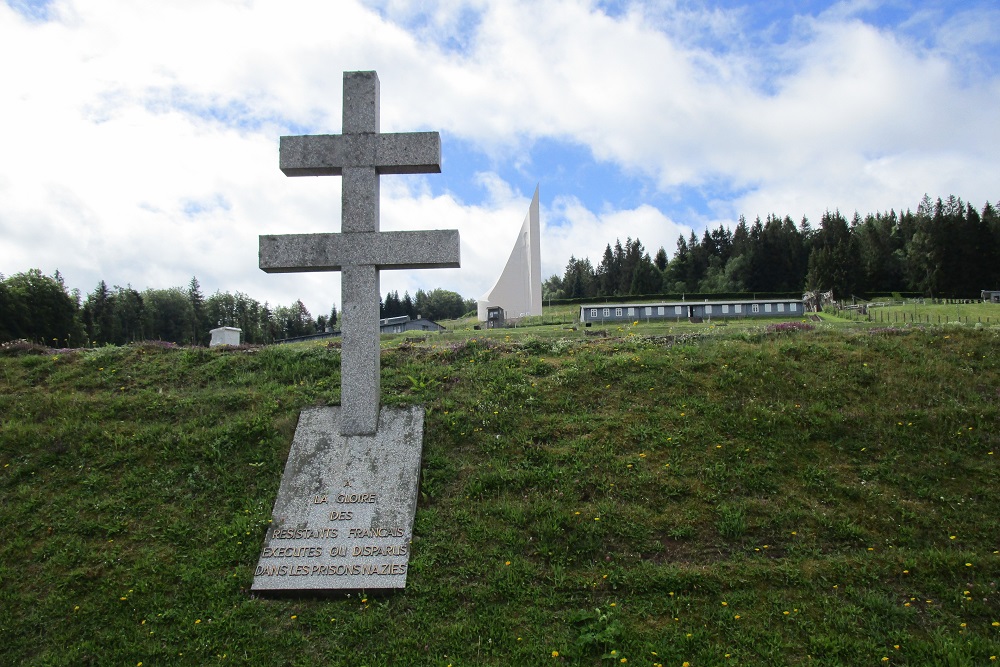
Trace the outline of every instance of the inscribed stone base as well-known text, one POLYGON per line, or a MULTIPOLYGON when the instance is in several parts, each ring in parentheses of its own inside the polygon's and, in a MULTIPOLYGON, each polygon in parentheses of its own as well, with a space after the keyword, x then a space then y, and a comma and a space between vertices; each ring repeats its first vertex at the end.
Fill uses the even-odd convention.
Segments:
POLYGON ((341 407, 308 408, 301 412, 251 588, 256 592, 395 589, 405 587, 409 553, 418 489, 423 433, 423 407, 381 408, 377 432, 373 435, 343 436, 340 432, 341 407))

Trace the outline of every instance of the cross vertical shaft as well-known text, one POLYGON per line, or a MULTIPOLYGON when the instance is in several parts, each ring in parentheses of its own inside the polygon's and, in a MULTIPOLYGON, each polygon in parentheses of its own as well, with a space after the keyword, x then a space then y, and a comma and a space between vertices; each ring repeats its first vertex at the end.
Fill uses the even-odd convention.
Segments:
MULTIPOLYGON (((374 433, 377 429, 380 401, 379 316, 380 284, 377 266, 345 266, 342 270, 342 303, 343 307, 341 389, 341 433, 346 434, 374 433)), ((342 218, 341 233, 347 237, 366 232, 379 232, 379 179, 374 162, 370 166, 344 166, 342 176, 342 218)), ((379 79, 356 71, 344 75, 342 133, 359 135, 362 143, 373 148, 379 129, 379 79)))

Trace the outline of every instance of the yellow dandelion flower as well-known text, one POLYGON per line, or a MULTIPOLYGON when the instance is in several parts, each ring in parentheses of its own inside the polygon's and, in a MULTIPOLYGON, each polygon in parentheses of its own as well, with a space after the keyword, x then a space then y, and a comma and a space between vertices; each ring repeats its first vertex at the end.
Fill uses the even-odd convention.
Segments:
POLYGON ((559 652, 555 650, 554 649, 551 653, 551 657, 555 658, 559 657, 559 652))

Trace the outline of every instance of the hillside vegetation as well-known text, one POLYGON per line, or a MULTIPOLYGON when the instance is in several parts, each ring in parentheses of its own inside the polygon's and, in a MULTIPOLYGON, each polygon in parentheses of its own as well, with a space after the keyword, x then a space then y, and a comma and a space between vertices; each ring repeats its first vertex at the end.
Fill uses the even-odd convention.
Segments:
POLYGON ((259 599, 248 591, 300 407, 339 402, 339 349, 322 344, 208 350, 149 343, 78 351, 10 347, 0 358, 0 642, 4 664, 49 665, 686 665, 984 665, 1000 654, 1000 359, 997 327, 952 326, 848 328, 798 322, 668 331, 651 325, 609 330, 606 338, 555 327, 545 335, 471 332, 384 346, 383 403, 426 405, 424 457, 407 588, 402 592, 317 599, 259 599))

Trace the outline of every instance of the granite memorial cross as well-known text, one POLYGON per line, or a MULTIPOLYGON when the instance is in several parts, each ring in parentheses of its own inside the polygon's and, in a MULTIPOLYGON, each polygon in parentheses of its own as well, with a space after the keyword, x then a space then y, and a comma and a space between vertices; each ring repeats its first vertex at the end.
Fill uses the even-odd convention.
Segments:
POLYGON ((287 176, 342 175, 342 233, 260 236, 259 267, 268 272, 342 271, 342 321, 341 406, 307 408, 300 415, 251 588, 256 592, 282 592, 404 588, 418 487, 423 431, 423 407, 379 408, 379 270, 384 269, 458 267, 461 255, 458 231, 379 232, 379 174, 440 172, 440 138, 437 132, 386 134, 379 133, 379 82, 375 72, 344 72, 343 134, 280 138, 279 166, 287 176))
POLYGON ((460 265, 460 244, 458 230, 379 232, 379 174, 440 173, 440 138, 437 132, 379 134, 379 82, 376 72, 344 72, 342 135, 286 136, 280 139, 279 167, 288 176, 342 175, 342 225, 340 234, 297 234, 260 237, 259 267, 266 272, 342 271, 342 303, 341 434, 346 435, 375 434, 379 415, 379 269, 454 268, 460 265))

